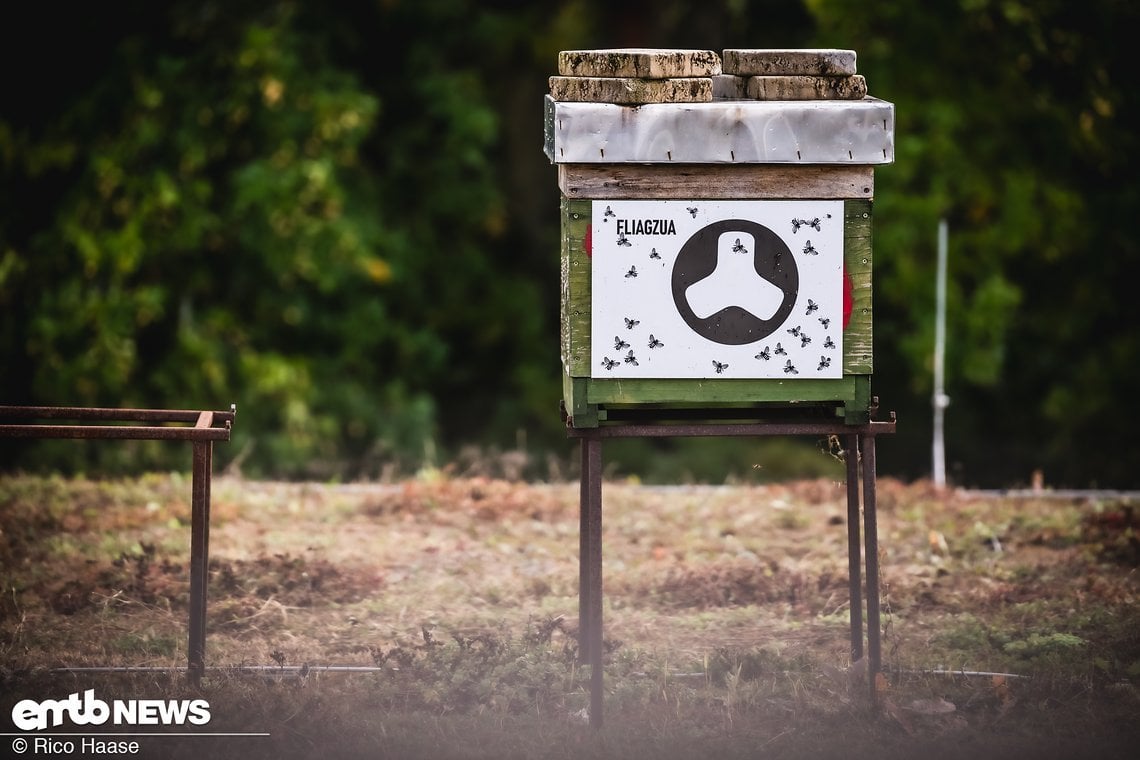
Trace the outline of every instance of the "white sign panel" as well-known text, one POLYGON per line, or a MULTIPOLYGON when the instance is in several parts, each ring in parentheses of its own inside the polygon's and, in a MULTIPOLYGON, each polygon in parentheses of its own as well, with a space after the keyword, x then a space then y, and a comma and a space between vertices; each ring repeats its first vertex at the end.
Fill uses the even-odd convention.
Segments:
POLYGON ((843 201, 593 201, 591 236, 592 276, 592 376, 596 378, 840 378, 842 374, 843 281, 843 201))

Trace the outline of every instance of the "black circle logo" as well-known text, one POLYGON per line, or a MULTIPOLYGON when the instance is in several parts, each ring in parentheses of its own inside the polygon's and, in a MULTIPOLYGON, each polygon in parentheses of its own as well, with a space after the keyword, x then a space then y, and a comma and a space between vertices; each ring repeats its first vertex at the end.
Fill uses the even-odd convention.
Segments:
POLYGON ((678 312, 687 325, 699 335, 718 344, 743 345, 757 341, 773 333, 789 316, 797 299, 799 282, 798 268, 790 249, 776 233, 761 224, 746 220, 734 219, 716 222, 701 229, 686 241, 677 255, 672 272, 672 294, 678 312), (717 268, 720 253, 718 249, 721 237, 726 233, 745 233, 753 238, 753 267, 756 274, 782 291, 783 299, 773 315, 766 320, 735 304, 729 305, 704 318, 697 316, 690 304, 686 295, 689 288, 712 274, 717 268))

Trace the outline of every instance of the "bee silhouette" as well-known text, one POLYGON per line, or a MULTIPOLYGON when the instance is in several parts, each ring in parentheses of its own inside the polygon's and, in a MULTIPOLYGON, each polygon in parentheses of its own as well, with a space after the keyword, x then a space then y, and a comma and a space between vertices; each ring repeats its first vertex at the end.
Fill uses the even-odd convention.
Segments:
POLYGON ((713 359, 712 363, 717 374, 722 374, 730 366, 726 363, 723 363, 719 361, 713 359))
POLYGON ((831 319, 829 318, 820 317, 818 321, 819 321, 822 326, 826 329, 829 327, 831 319))
POLYGON ((818 310, 819 308, 818 304, 813 300, 809 298, 808 301, 805 314, 809 315, 818 310))
POLYGON ((604 212, 604 221, 609 217, 614 217, 616 216, 611 207, 607 206, 604 212))
POLYGON ((795 367, 790 359, 788 359, 783 369, 785 374, 799 374, 798 370, 795 367))
POLYGON ((608 371, 612 369, 617 366, 618 362, 613 360, 608 357, 604 357, 601 363, 604 368, 608 371))
POLYGON ((825 342, 822 346, 826 349, 832 349, 836 347, 830 336, 827 336, 825 342))
POLYGON ((632 348, 624 358, 623 361, 634 366, 639 366, 639 363, 634 354, 632 348))
POLYGON ((627 329, 632 329, 639 324, 640 324, 640 320, 625 317, 624 319, 625 325, 627 329))
POLYGON ((794 327, 786 330, 788 333, 794 336, 799 337, 801 332, 801 326, 798 325, 794 327))
POLYGON ((765 346, 763 350, 759 353, 755 355, 755 358, 767 361, 770 360, 771 356, 770 350, 768 346, 765 346))
POLYGON ((739 238, 737 238, 731 250, 735 253, 748 253, 746 246, 744 246, 739 238))
POLYGON ((617 245, 622 246, 628 247, 632 245, 625 234, 623 233, 619 235, 617 241, 617 245))
POLYGON ((830 366, 831 362, 830 358, 821 355, 819 364, 816 371, 822 370, 830 366))
POLYGON ((810 220, 798 219, 792 219, 791 221, 794 233, 799 231, 800 227, 807 226, 817 231, 821 231, 821 220, 817 217, 810 220))
POLYGON ((625 275, 625 278, 637 278, 638 274, 635 266, 631 266, 629 270, 625 275))
POLYGON ((808 240, 802 252, 807 255, 818 255, 818 251, 815 249, 810 240, 808 240))
POLYGON ((778 342, 775 349, 774 353, 777 355, 786 355, 786 350, 782 346, 782 344, 778 342))
POLYGON ((656 251, 656 248, 652 248, 649 257, 651 259, 655 259, 659 260, 663 257, 656 251))
POLYGON ((687 210, 694 219, 698 213, 698 209, 694 207, 687 207, 687 210))
POLYGON ((621 339, 619 336, 615 336, 614 341, 614 349, 618 351, 628 348, 630 344, 621 339))
POLYGON ((664 343, 656 338, 652 333, 649 337, 648 348, 653 349, 664 346, 664 343))
POLYGON ((801 348, 811 343, 812 339, 805 333, 801 334, 800 338, 801 342, 801 348))

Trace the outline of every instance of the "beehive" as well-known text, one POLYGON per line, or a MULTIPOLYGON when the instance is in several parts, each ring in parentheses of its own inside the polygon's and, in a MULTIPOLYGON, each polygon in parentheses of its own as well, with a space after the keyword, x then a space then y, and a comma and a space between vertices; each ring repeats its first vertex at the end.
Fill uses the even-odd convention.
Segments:
POLYGON ((871 407, 872 341, 872 210, 874 166, 893 161, 893 105, 867 95, 867 83, 856 71, 853 50, 725 50, 722 57, 712 51, 624 49, 562 52, 546 103, 545 152, 557 167, 561 202, 561 349, 565 411, 575 427, 589 427, 624 417, 758 417, 775 409, 795 409, 859 424, 867 421, 871 407))

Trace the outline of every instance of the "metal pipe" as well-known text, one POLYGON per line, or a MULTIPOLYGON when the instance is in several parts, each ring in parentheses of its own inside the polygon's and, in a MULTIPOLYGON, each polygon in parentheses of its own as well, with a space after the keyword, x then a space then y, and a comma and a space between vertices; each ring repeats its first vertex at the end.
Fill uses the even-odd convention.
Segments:
POLYGON ((603 724, 603 560, 602 533, 602 444, 600 439, 589 439, 586 443, 589 476, 588 501, 588 530, 589 542, 586 562, 589 568, 589 588, 588 613, 589 621, 589 653, 591 668, 591 693, 589 719, 591 727, 599 731, 603 724))
POLYGON ((230 439, 230 428, 109 426, 57 425, 0 425, 0 437, 24 439, 88 439, 226 441, 230 439))
POLYGON ((584 664, 589 662, 590 631, 590 595, 592 588, 590 581, 590 567, 588 559, 591 555, 590 548, 590 505, 591 471, 589 443, 591 439, 583 438, 580 442, 580 510, 579 585, 578 661, 584 664))
POLYGON ((881 636, 879 582, 879 566, 877 532, 876 497, 876 457, 874 436, 864 435, 861 442, 863 471, 865 548, 867 612, 868 667, 872 705, 878 706, 877 677, 881 667, 881 636))
POLYGON ((208 574, 208 548, 210 480, 212 443, 196 442, 193 447, 192 504, 190 566, 190 586, 188 652, 188 676, 193 683, 198 684, 204 669, 205 658, 206 614, 206 601, 208 574))
POLYGON ((850 608, 851 659, 854 663, 863 657, 863 636, 860 523, 861 523, 859 490, 859 436, 855 434, 846 435, 846 478, 850 608))
MULTIPOLYGON (((36 406, 14 406, 0 405, 0 418, 21 419, 59 419, 82 420, 123 421, 179 422, 191 423, 198 420, 202 412, 197 410, 174 410, 88 407, 36 406)), ((227 412, 218 411, 211 413, 221 422, 233 422, 235 414, 233 410, 227 412)))

